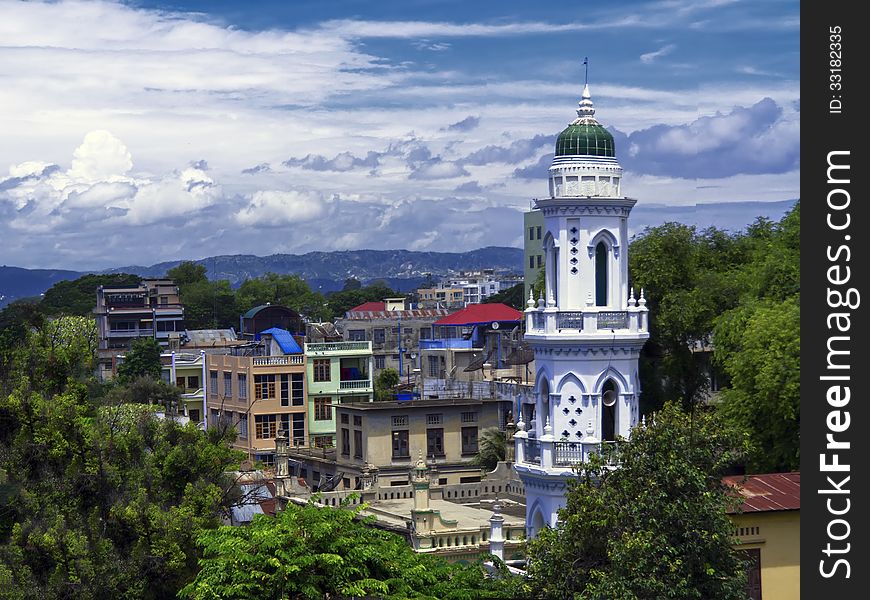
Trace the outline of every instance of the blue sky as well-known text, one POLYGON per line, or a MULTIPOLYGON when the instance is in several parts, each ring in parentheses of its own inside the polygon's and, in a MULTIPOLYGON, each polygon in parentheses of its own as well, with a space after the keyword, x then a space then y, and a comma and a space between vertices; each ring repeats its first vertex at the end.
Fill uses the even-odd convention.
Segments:
POLYGON ((86 269, 233 253, 265 254, 325 249, 400 248, 459 251, 487 245, 522 245, 522 216, 531 199, 547 192, 544 178, 555 136, 573 117, 583 80, 583 56, 590 57, 589 81, 599 120, 615 133, 618 157, 625 168, 624 191, 648 206, 642 226, 661 204, 662 220, 683 213, 690 222, 697 203, 723 203, 721 225, 738 229, 769 205, 774 216, 785 200, 799 197, 799 2, 723 0, 581 3, 419 1, 251 2, 0 2, 0 130, 0 231, 5 243, 0 262, 20 266, 86 269), (731 203, 753 202, 753 215, 731 203))

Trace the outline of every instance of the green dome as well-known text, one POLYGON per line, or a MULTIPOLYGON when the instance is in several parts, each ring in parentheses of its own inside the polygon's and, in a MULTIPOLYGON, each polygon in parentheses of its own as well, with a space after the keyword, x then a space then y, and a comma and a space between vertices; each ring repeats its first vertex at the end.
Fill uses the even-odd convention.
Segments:
POLYGON ((599 123, 587 123, 571 124, 558 136, 555 149, 555 156, 586 155, 609 157, 615 157, 615 149, 613 136, 599 123))

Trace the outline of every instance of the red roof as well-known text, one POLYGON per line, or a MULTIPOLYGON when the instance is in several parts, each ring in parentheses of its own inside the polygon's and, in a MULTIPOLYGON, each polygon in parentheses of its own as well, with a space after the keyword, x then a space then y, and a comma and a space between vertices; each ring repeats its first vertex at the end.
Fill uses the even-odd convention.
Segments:
POLYGON ((355 307, 350 309, 348 312, 375 311, 384 311, 386 307, 385 302, 381 301, 370 301, 372 302, 367 302, 355 307))
POLYGON ((465 308, 449 315, 435 322, 434 325, 438 326, 443 325, 465 325, 480 324, 494 322, 517 322, 521 321, 523 317, 523 313, 501 303, 490 303, 486 304, 470 304, 465 308))
POLYGON ((800 510, 800 472, 795 472, 785 473, 762 474, 743 476, 730 476, 723 479, 725 483, 737 487, 743 499, 741 510, 745 512, 761 512, 795 510, 800 510))

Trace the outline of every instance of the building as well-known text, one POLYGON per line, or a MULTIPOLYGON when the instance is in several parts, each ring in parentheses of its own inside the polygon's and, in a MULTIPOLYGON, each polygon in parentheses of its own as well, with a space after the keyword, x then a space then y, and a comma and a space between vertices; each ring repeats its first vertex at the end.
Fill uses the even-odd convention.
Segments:
POLYGON ((175 351, 161 354, 162 372, 164 381, 177 387, 181 395, 180 413, 188 417, 191 421, 205 425, 204 420, 207 410, 205 399, 205 383, 207 375, 205 352, 180 352, 175 351))
POLYGON ((420 340, 432 339, 432 323, 449 314, 448 309, 405 309, 403 305, 390 305, 386 302, 369 302, 353 308, 346 312, 344 318, 336 320, 335 326, 342 332, 344 341, 372 341, 374 377, 385 368, 394 369, 404 377, 410 377, 414 369, 419 367, 420 340))
POLYGON ((141 338, 151 338, 157 340, 160 345, 168 348, 170 337, 180 336, 184 329, 184 309, 180 302, 178 287, 170 279, 147 279, 135 286, 98 286, 96 293, 96 306, 94 311, 99 339, 98 351, 99 373, 102 379, 114 376, 118 356, 129 350, 134 340, 141 338))
POLYGON ((240 323, 239 336, 245 338, 252 338, 259 332, 272 328, 277 328, 286 330, 297 336, 304 336, 306 331, 304 319, 297 312, 285 306, 268 304, 268 303, 250 309, 240 317, 240 323))
POLYGON ((208 414, 207 427, 230 426, 237 428, 237 438, 235 447, 246 452, 250 460, 258 460, 268 465, 274 462, 275 439, 279 429, 286 432, 291 444, 295 446, 308 446, 309 428, 306 371, 306 359, 301 349, 288 331, 272 328, 260 334, 262 342, 256 355, 204 354, 208 379, 205 389, 208 414))
POLYGON ((304 350, 307 361, 308 418, 309 425, 312 446, 335 446, 336 414, 335 408, 344 403, 372 402, 374 392, 372 376, 373 368, 372 342, 366 341, 305 343, 304 350))
POLYGON ((524 213, 524 297, 528 297, 533 286, 538 277, 540 271, 543 267, 543 258, 542 235, 544 223, 543 212, 539 209, 534 208, 524 213))
POLYGON ((431 288, 421 288, 417 290, 418 299, 420 308, 429 309, 443 309, 454 310, 459 309, 465 306, 464 288, 460 286, 442 286, 431 288))
POLYGON ((738 511, 729 515, 734 525, 737 547, 746 553, 749 563, 747 596, 752 600, 792 600, 800 597, 800 472, 726 477, 725 482, 738 488, 743 501, 738 511))
POLYGON ((574 475, 574 466, 600 450, 601 444, 614 442, 619 436, 627 437, 639 418, 638 402, 640 391, 638 356, 648 336, 648 311, 642 290, 637 298, 628 281, 628 217, 636 201, 621 195, 622 169, 616 158, 612 135, 596 121, 588 85, 584 87, 576 118, 557 138, 554 160, 549 170, 549 197, 534 202, 543 217, 542 240, 546 286, 545 294, 535 302, 530 296, 527 307, 525 340, 534 354, 534 402, 522 402, 517 427, 515 469, 525 485, 527 497, 526 523, 531 537, 545 525, 557 526, 557 510, 565 505, 566 481, 574 475))

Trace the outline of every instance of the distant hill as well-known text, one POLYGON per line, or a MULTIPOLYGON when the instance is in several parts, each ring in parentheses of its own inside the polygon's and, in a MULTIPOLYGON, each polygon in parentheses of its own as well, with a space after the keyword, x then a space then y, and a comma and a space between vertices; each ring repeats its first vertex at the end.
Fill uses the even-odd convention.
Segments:
MULTIPOLYGON (((417 279, 422 281, 429 272, 436 278, 466 270, 486 268, 507 269, 520 274, 523 270, 523 249, 508 247, 488 247, 461 253, 425 252, 402 250, 356 250, 308 253, 300 255, 278 254, 262 257, 251 255, 225 255, 206 258, 194 261, 207 267, 209 279, 225 279, 236 285, 249 278, 255 278, 270 272, 281 274, 297 274, 311 284, 313 288, 328 292, 329 282, 338 282, 339 289, 345 280, 352 277, 366 283, 376 279, 384 279, 402 289, 407 289, 400 280, 417 279)), ((127 266, 101 271, 105 273, 123 272, 148 277, 161 276, 183 261, 171 261, 148 266, 127 266)))
MULTIPOLYGON (((326 252, 312 252, 300 255, 278 254, 262 257, 250 255, 227 255, 210 257, 194 261, 207 267, 209 279, 227 279, 236 287, 246 279, 259 277, 269 272, 300 275, 314 290, 326 293, 342 289, 345 280, 354 277, 366 285, 376 279, 383 279, 393 290, 405 292, 416 289, 430 272, 435 279, 457 273, 462 270, 489 268, 504 269, 519 273, 523 270, 523 250, 519 248, 501 247, 487 247, 463 253, 424 252, 402 250, 357 250, 326 252)), ((38 296, 58 281, 78 278, 87 273, 61 270, 34 270, 15 267, 0 267, 0 307, 14 300, 30 296, 38 296)), ((128 273, 148 277, 160 277, 183 261, 171 261, 148 266, 127 266, 104 270, 97 273, 128 273)))
POLYGON ((84 274, 76 271, 49 269, 29 269, 7 266, 0 266, 0 308, 17 299, 38 296, 58 281, 75 279, 84 274))

